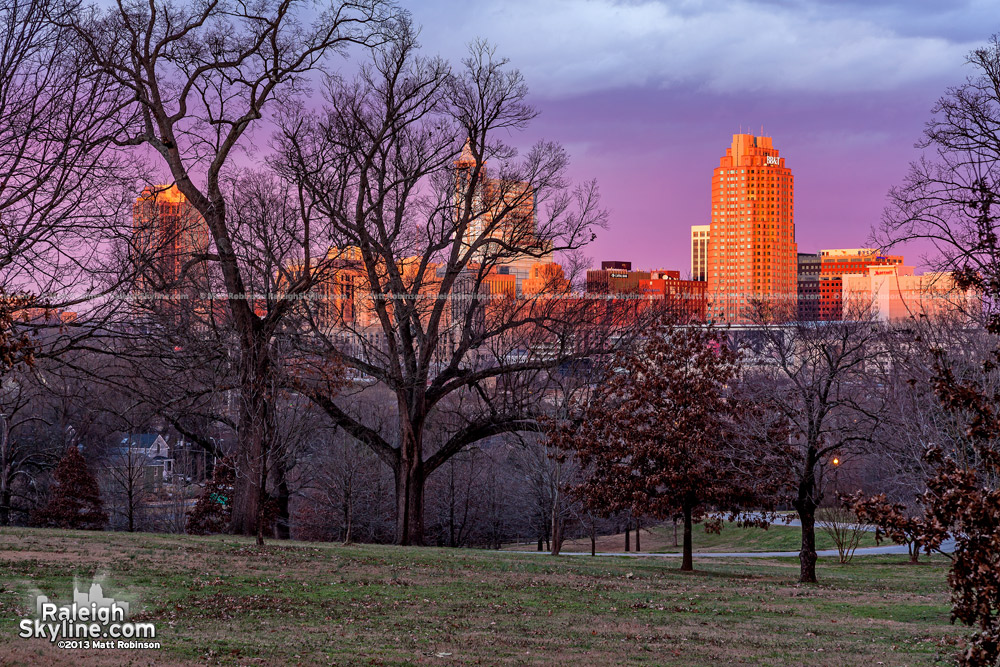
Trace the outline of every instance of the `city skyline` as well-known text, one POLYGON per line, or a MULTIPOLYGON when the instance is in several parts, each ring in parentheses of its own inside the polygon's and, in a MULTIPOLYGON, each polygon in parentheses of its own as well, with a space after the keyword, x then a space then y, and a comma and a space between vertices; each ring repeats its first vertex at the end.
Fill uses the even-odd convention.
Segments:
POLYGON ((1000 307, 1000 32, 997 0, 687 0, 423 0, 58 2, 0 1, 0 540, 9 625, 0 652, 19 664, 145 664, 382 662, 396 664, 716 664, 774 662, 797 665, 943 664, 1000 667, 1000 307), (885 206, 884 246, 871 231, 885 206), (72 580, 72 598, 49 599, 72 580), (940 246, 890 245, 901 238, 940 246), (926 153, 911 148, 924 130, 926 153))
MULTIPOLYGON (((888 189, 902 181, 932 107, 948 86, 960 84, 971 71, 963 65, 968 52, 989 39, 988 25, 1000 25, 1000 8, 981 2, 958 2, 946 7, 930 2, 909 3, 735 2, 720 11, 699 3, 559 0, 544 6, 519 7, 519 3, 486 2, 467 8, 448 0, 436 0, 412 9, 427 52, 461 58, 468 40, 485 38, 524 73, 533 101, 541 113, 528 132, 511 138, 522 148, 540 137, 561 142, 570 154, 571 174, 576 180, 597 178, 612 226, 584 251, 595 267, 603 260, 627 260, 641 268, 690 268, 690 226, 710 223, 711 188, 702 175, 717 165, 719 139, 743 132, 772 136, 797 177, 796 238, 800 252, 869 245, 869 230, 880 218, 888 189), (619 28, 609 34, 602 28, 611 23, 619 28)), ((926 247, 912 244, 893 249, 922 270, 926 247)))

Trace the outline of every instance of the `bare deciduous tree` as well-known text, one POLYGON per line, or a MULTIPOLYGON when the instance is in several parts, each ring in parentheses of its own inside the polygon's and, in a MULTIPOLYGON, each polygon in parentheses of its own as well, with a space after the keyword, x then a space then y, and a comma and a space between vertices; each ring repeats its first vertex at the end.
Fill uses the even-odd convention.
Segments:
POLYGON ((153 488, 147 457, 134 447, 130 441, 123 444, 105 460, 104 481, 102 493, 112 527, 120 527, 119 518, 123 520, 125 530, 132 532, 143 527, 144 509, 153 488))
POLYGON ((390 393, 396 420, 390 431, 372 429, 320 383, 299 385, 342 429, 371 448, 395 473, 397 511, 396 542, 420 545, 424 540, 424 491, 427 477, 470 444, 499 433, 535 430, 546 374, 564 362, 615 345, 615 322, 608 317, 598 336, 581 337, 578 324, 600 310, 603 304, 548 297, 566 296, 557 279, 542 288, 543 296, 494 290, 490 283, 515 261, 550 261, 553 252, 574 250, 592 239, 592 229, 606 221, 593 184, 570 189, 565 179, 566 153, 554 143, 538 143, 522 157, 499 136, 524 128, 534 116, 521 75, 505 65, 488 45, 476 43, 458 73, 440 60, 419 57, 413 28, 403 24, 392 42, 380 48, 355 81, 327 81, 328 106, 320 113, 291 114, 282 121, 280 171, 307 194, 314 217, 330 226, 356 296, 357 313, 312 313, 311 333, 302 343, 314 354, 342 365, 360 382, 376 382, 390 393), (433 423, 445 437, 433 445, 424 437, 433 423))
POLYGON ((816 512, 825 497, 827 476, 834 458, 844 463, 861 450, 870 451, 887 419, 889 403, 884 383, 890 363, 889 351, 893 342, 884 326, 874 321, 868 308, 859 306, 855 312, 846 311, 844 321, 816 323, 775 323, 763 307, 755 311, 755 332, 744 337, 744 350, 750 363, 757 367, 747 387, 786 421, 793 453, 782 465, 783 473, 795 487, 793 503, 801 523, 800 582, 816 583, 816 559, 815 534, 816 512))
POLYGON ((123 184, 134 171, 109 147, 107 139, 122 116, 123 94, 106 75, 94 73, 85 66, 81 46, 72 31, 60 24, 76 14, 76 4, 59 0, 26 0, 0 5, 0 141, 0 225, 0 296, 22 291, 33 294, 38 305, 52 308, 83 300, 82 293, 104 286, 89 273, 102 274, 94 257, 103 257, 109 251, 106 246, 119 238, 117 214, 122 211, 123 184))
POLYGON ((863 537, 870 529, 870 524, 853 511, 839 505, 828 506, 817 510, 817 519, 821 528, 833 541, 838 552, 839 562, 843 564, 850 563, 863 537))
MULTIPOLYGON (((120 147, 150 147, 179 190, 203 217, 211 233, 213 250, 190 261, 212 261, 218 266, 239 354, 237 370, 239 394, 237 488, 231 527, 237 533, 256 534, 262 542, 261 521, 271 423, 269 403, 275 360, 270 340, 292 302, 279 298, 261 314, 252 296, 253 282, 235 244, 234 202, 225 193, 224 178, 236 152, 250 149, 247 140, 268 114, 306 89, 308 73, 348 45, 379 42, 395 8, 380 0, 326 3, 307 18, 305 3, 297 1, 234 3, 197 0, 186 4, 125 2, 105 11, 94 9, 56 22, 71 29, 86 48, 88 64, 116 90, 126 94, 131 103, 124 106, 113 140, 120 147)), ((310 289, 313 274, 307 269, 297 282, 285 287, 290 294, 310 289)), ((305 223, 303 242, 308 260, 309 228, 305 223)))

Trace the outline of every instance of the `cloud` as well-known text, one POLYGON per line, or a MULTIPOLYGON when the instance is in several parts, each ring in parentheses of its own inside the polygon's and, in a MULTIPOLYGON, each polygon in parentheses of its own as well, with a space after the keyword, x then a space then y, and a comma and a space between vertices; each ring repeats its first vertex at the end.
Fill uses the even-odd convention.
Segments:
POLYGON ((416 20, 424 24, 424 42, 433 51, 444 49, 444 56, 461 55, 460 46, 473 37, 486 37, 525 74, 535 94, 553 98, 624 88, 669 88, 695 85, 713 93, 850 93, 893 90, 917 83, 957 80, 966 55, 976 44, 918 30, 915 22, 904 23, 906 6, 882 6, 878 12, 866 12, 855 5, 738 0, 727 2, 681 0, 676 2, 595 0, 485 0, 469 6, 438 6, 429 22, 416 10, 416 20))

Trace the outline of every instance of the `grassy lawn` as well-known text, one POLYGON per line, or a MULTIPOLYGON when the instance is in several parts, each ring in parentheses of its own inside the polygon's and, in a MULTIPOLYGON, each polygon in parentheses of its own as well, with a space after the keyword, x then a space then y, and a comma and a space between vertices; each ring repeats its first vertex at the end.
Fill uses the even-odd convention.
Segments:
POLYGON ((230 664, 445 665, 462 664, 831 665, 933 665, 940 655, 949 654, 962 629, 949 626, 944 558, 911 567, 904 556, 858 558, 846 567, 821 558, 818 586, 797 586, 797 561, 790 559, 701 559, 694 574, 681 574, 674 560, 572 557, 482 551, 272 542, 262 549, 238 538, 6 529, 0 535, 0 665, 230 664), (105 593, 131 599, 140 619, 156 623, 161 651, 103 652, 60 650, 44 641, 17 638, 17 622, 29 614, 30 592, 39 590, 64 602, 70 597, 74 579, 87 586, 95 575, 104 579, 105 593))
MULTIPOLYGON (((707 534, 701 524, 694 526, 692 539, 694 551, 716 552, 799 551, 801 542, 801 528, 781 524, 771 525, 768 529, 754 528, 740 528, 729 522, 725 522, 725 528, 718 534, 707 534)), ((659 553, 678 552, 682 549, 674 545, 674 533, 672 523, 642 529, 641 546, 643 552, 659 553)), ((599 552, 624 552, 624 533, 598 537, 596 547, 599 552)), ((570 552, 590 552, 591 547, 589 538, 575 540, 567 540, 562 550, 570 552)), ((836 545, 826 531, 817 526, 816 537, 818 550, 835 549, 836 545)), ((873 533, 867 532, 862 536, 859 547, 876 546, 873 533)), ((535 544, 511 546, 512 550, 535 550, 535 544)), ((683 526, 678 525, 677 540, 681 543, 683 526)), ((631 537, 631 549, 635 550, 634 533, 631 537)), ((883 540, 882 545, 891 545, 891 541, 883 540)))

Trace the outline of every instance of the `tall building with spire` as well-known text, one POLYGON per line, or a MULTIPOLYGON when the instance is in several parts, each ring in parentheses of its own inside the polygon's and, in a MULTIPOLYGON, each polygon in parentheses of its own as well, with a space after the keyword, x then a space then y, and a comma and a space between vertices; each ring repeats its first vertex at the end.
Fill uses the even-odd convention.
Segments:
MULTIPOLYGON (((534 190, 529 182, 487 177, 487 166, 485 160, 479 169, 476 186, 473 190, 472 209, 469 223, 463 234, 466 246, 479 246, 474 252, 474 262, 490 262, 498 275, 511 275, 515 277, 517 292, 521 291, 524 281, 530 278, 532 266, 537 263, 547 264, 553 261, 552 242, 538 234, 534 190), (491 243, 489 239, 496 239, 497 243, 491 243)), ((467 141, 455 165, 456 173, 455 214, 457 220, 464 212, 469 183, 476 172, 477 162, 467 141)))
POLYGON ((708 249, 707 271, 709 315, 715 321, 738 323, 749 321, 751 308, 757 303, 766 305, 776 317, 795 319, 797 288, 797 251, 794 226, 794 184, 793 175, 769 137, 737 133, 713 174, 712 189, 712 210, 708 249))

